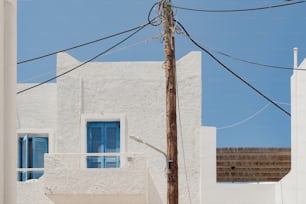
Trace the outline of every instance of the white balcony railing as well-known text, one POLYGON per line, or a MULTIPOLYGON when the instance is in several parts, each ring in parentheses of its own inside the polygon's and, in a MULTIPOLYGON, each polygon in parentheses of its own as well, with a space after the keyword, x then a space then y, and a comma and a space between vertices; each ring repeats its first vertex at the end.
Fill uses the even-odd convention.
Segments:
POLYGON ((20 181, 25 181, 33 179, 38 179, 42 176, 44 172, 44 168, 17 168, 17 180, 20 181))

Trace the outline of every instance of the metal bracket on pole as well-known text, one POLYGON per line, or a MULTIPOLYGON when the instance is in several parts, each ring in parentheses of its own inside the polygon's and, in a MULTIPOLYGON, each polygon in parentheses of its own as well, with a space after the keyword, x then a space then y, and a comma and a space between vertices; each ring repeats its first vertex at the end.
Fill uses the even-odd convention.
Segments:
POLYGON ((171 164, 174 162, 172 160, 168 160, 167 173, 170 174, 171 172, 171 164))

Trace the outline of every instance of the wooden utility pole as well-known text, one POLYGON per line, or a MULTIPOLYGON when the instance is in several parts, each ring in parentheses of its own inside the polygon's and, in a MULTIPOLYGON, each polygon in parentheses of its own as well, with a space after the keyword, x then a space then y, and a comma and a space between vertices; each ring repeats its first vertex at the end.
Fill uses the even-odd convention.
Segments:
POLYGON ((167 142, 167 154, 169 165, 167 181, 167 204, 178 204, 178 179, 177 142, 177 132, 176 109, 176 62, 175 55, 174 30, 174 26, 173 11, 171 5, 171 0, 164 1, 162 6, 163 8, 164 45, 165 61, 166 83, 166 120, 167 142))

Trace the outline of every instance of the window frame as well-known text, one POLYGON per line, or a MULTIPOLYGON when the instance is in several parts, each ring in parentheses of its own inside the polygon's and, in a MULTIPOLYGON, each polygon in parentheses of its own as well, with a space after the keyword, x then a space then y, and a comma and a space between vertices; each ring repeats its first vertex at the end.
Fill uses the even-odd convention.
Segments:
MULTIPOLYGON (((17 169, 16 171, 17 175, 15 176, 18 176, 18 173, 20 170, 25 169, 34 169, 32 170, 39 169, 43 169, 44 172, 44 167, 42 168, 20 168, 19 165, 20 156, 19 143, 19 139, 24 137, 27 135, 28 135, 32 137, 47 137, 48 139, 48 154, 54 152, 54 131, 51 129, 36 129, 33 128, 29 129, 17 129, 16 134, 16 142, 18 154, 17 155, 17 169)), ((24 181, 20 181, 17 179, 19 182, 23 182, 24 181)))
MULTIPOLYGON (((126 115, 124 114, 82 114, 81 117, 81 142, 80 140, 81 147, 81 151, 83 154, 87 154, 87 123, 90 122, 119 122, 120 124, 120 136, 119 134, 120 140, 120 152, 119 150, 120 155, 121 155, 127 152, 127 124, 126 115)), ((125 160, 121 158, 120 161, 120 166, 124 165, 125 160)), ((82 166, 86 166, 85 162, 82 166)))
POLYGON ((103 156, 99 157, 93 156, 87 156, 87 168, 119 168, 120 166, 120 158, 118 154, 120 153, 120 121, 98 121, 100 122, 94 121, 88 121, 87 124, 87 153, 93 153, 112 154, 116 154, 116 156, 103 156), (108 133, 109 128, 110 128, 116 131, 108 133), (115 145, 109 149, 109 148, 111 144, 115 145), (101 166, 99 167, 95 166, 95 165, 101 166), (99 162, 95 164, 95 162, 99 162), (91 138, 91 140, 88 139, 91 138))

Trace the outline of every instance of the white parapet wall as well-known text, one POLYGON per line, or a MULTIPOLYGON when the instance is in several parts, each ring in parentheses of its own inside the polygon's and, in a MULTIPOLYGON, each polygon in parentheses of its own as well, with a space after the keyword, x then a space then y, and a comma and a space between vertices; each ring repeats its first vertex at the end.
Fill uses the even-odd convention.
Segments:
MULTIPOLYGON (((81 204, 85 203, 90 204, 108 203, 115 204, 133 203, 138 204, 143 204, 147 202, 147 175, 146 160, 140 155, 132 155, 108 154, 108 156, 119 156, 121 161, 126 160, 125 164, 118 168, 86 168, 86 160, 89 154, 48 154, 45 158, 44 190, 46 195, 57 204, 81 204)), ((101 157, 101 155, 96 154, 95 156, 101 157)), ((90 157, 94 156, 92 153, 90 157)))
POLYGON ((216 128, 212 127, 203 127, 201 130, 201 204, 222 204, 226 203, 245 204, 276 204, 276 190, 277 183, 264 184, 252 183, 253 184, 247 183, 242 184, 236 183, 216 183, 216 128))
MULTIPOLYGON (((291 170, 289 174, 285 177, 281 183, 283 191, 283 204, 302 204, 306 203, 306 173, 305 175, 306 169, 306 128, 306 75, 306 59, 304 59, 302 63, 298 66, 298 70, 294 70, 293 74, 291 78, 291 170)), ((297 62, 295 62, 295 63, 297 67, 297 62)))

